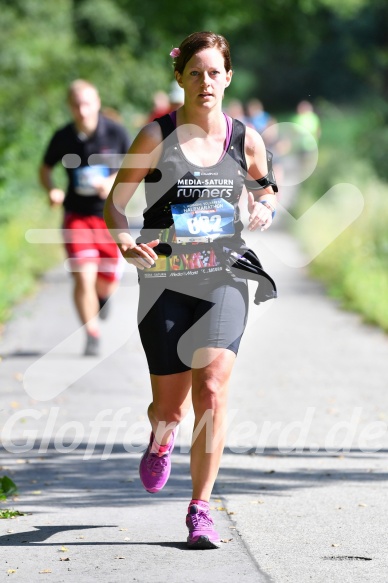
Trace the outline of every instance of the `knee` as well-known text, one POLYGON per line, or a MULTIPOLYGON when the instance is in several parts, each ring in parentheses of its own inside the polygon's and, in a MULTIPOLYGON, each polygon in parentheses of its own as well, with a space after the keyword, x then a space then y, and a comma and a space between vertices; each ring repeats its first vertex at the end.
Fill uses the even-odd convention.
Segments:
POLYGON ((227 389, 224 383, 220 382, 220 380, 215 377, 211 377, 201 381, 196 388, 195 394, 195 398, 193 398, 193 403, 196 410, 200 409, 201 411, 206 410, 216 410, 226 406, 227 398, 227 389))
POLYGON ((182 407, 182 406, 174 408, 169 407, 164 404, 158 404, 154 402, 150 407, 149 414, 153 416, 155 421, 159 423, 164 423, 167 425, 175 425, 180 423, 188 412, 189 411, 182 407))
POLYGON ((90 278, 86 277, 86 276, 80 272, 76 274, 73 274, 74 284, 76 289, 78 289, 82 290, 87 289, 90 285, 90 278))
POLYGON ((84 271, 80 270, 80 271, 73 272, 73 278, 75 289, 85 291, 89 289, 95 288, 96 284, 97 273, 91 269, 87 269, 87 265, 84 271))

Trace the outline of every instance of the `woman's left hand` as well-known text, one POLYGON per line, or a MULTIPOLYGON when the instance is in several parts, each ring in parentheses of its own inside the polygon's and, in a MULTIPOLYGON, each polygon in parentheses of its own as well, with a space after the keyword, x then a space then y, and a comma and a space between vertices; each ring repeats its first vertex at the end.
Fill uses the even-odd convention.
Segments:
POLYGON ((248 229, 252 232, 261 226, 261 231, 268 229, 272 223, 272 213, 270 209, 265 205, 255 200, 252 192, 248 192, 248 210, 250 214, 249 218, 248 229))

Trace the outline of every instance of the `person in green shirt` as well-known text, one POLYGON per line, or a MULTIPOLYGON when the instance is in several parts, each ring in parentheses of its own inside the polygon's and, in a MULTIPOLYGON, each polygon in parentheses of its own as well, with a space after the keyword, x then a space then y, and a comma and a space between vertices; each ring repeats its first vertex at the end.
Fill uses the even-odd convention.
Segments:
POLYGON ((302 133, 299 145, 301 152, 308 152, 316 148, 309 135, 310 133, 318 143, 321 133, 321 128, 319 116, 314 111, 313 105, 309 101, 304 100, 297 105, 296 114, 291 121, 296 124, 297 124, 307 131, 302 133))

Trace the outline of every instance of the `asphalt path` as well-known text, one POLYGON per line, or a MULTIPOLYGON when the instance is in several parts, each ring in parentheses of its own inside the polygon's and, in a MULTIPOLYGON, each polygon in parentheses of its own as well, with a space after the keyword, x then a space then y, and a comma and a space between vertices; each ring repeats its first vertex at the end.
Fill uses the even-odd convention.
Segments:
POLYGON ((160 494, 150 495, 141 488, 137 466, 150 432, 145 414, 151 396, 146 364, 136 327, 137 280, 131 266, 126 269, 121 285, 111 302, 111 317, 102 323, 103 341, 101 358, 82 358, 84 338, 70 301, 71 280, 62 265, 45 276, 38 294, 18 306, 0 341, 0 388, 2 399, 2 458, 0 475, 10 475, 19 486, 19 496, 1 505, 22 511, 26 515, 0 522, 0 580, 70 582, 199 582, 384 583, 388 580, 387 497, 388 337, 376 328, 363 324, 358 316, 343 311, 337 302, 327 297, 322 286, 307 276, 303 254, 294 239, 280 228, 247 237, 278 284, 279 298, 258 307, 250 301, 249 323, 241 345, 230 388, 227 444, 211 502, 213 517, 224 541, 219 551, 187 551, 185 516, 190 495, 189 446, 193 417, 191 412, 182 424, 173 457, 173 470, 168 484, 160 494), (286 261, 271 249, 286 249, 286 261))

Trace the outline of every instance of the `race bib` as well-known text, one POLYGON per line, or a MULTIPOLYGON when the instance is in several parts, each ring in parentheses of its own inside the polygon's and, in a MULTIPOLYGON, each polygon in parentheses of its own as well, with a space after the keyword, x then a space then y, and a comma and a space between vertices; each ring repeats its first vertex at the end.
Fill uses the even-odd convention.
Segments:
POLYGON ((196 242, 210 242, 221 237, 230 237, 234 235, 234 206, 223 199, 219 198, 210 200, 198 200, 193 203, 186 203, 171 205, 172 214, 176 233, 176 241, 179 243, 196 242))
POLYGON ((94 184, 98 181, 109 176, 109 168, 103 165, 95 165, 91 166, 87 166, 74 169, 74 189, 77 194, 85 196, 89 196, 98 194, 94 184))

